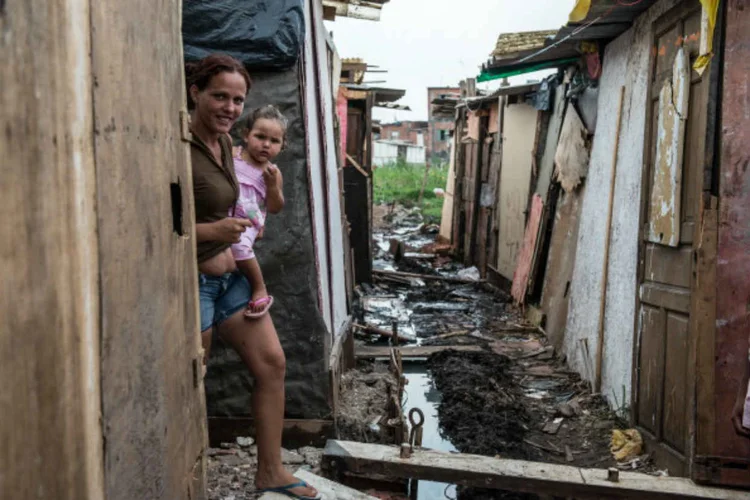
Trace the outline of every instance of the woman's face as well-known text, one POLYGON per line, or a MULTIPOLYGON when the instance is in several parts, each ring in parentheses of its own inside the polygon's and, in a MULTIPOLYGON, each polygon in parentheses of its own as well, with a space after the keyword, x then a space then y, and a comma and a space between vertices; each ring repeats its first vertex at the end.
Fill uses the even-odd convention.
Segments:
POLYGON ((229 72, 222 72, 212 77, 207 87, 201 91, 194 84, 190 90, 192 99, 195 104, 195 118, 201 121, 204 127, 210 132, 220 135, 228 133, 242 112, 247 91, 246 81, 239 73, 229 72))

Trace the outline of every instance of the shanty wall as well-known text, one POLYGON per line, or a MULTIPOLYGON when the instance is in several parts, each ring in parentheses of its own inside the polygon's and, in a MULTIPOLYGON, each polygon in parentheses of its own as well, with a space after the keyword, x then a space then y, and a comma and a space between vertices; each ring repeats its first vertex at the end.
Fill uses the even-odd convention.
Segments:
POLYGON ((189 151, 181 125, 185 110, 179 0, 138 0, 131 2, 72 0, 0 1, 0 64, 4 70, 0 91, 0 154, 3 159, 0 205, 5 221, 0 226, 0 274, 0 376, 4 385, 0 402, 0 498, 200 500, 205 497, 205 413, 202 388, 189 151))
POLYGON ((632 357, 634 337, 641 192, 651 39, 651 23, 679 2, 675 0, 661 0, 637 20, 634 26, 606 47, 599 89, 598 116, 590 163, 579 228, 576 260, 571 285, 571 294, 564 349, 571 366, 592 382, 595 376, 600 303, 610 180, 621 86, 626 86, 622 113, 611 234, 602 374, 602 394, 617 408, 629 403, 631 395, 632 357))
MULTIPOLYGON (((347 318, 347 303, 339 177, 333 118, 335 110, 326 51, 327 45, 319 5, 306 1, 307 39, 304 58, 298 66, 283 72, 251 72, 253 87, 248 95, 245 112, 268 103, 276 105, 288 120, 287 146, 276 161, 284 175, 285 208, 280 214, 269 215, 264 239, 259 240, 257 253, 269 291, 275 300, 271 313, 286 355, 287 365, 286 390, 286 416, 290 418, 317 419, 330 416, 332 391, 329 376, 329 355, 336 336, 342 334, 347 318)), ((217 340, 212 352, 205 384, 209 417, 251 417, 252 377, 234 351, 217 340)))

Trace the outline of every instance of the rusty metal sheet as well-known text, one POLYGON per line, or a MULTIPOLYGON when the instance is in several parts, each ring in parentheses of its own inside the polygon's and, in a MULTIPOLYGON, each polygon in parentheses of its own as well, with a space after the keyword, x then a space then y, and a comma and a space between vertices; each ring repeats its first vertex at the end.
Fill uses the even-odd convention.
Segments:
MULTIPOLYGON (((750 439, 736 433, 729 418, 736 400, 747 389, 747 381, 742 379, 748 364, 748 333, 750 329, 750 242, 750 145, 750 45, 747 41, 750 24, 750 2, 744 0, 727 2, 722 111, 722 143, 721 147, 718 254, 717 263, 717 294, 715 388, 715 443, 714 456, 750 458, 750 439)), ((743 478, 746 488, 750 483, 750 477, 745 469, 743 478)))
POLYGON ((678 246, 680 241, 682 167, 685 143, 685 129, 689 107, 690 69, 688 54, 680 47, 675 58, 672 77, 664 81, 659 98, 657 132, 657 147, 649 210, 648 241, 674 247, 678 246))
POLYGON ((531 209, 526 229, 522 248, 518 256, 518 260, 513 279, 511 294, 516 302, 520 304, 524 304, 531 270, 532 260, 535 253, 544 205, 541 197, 537 193, 532 197, 531 209))

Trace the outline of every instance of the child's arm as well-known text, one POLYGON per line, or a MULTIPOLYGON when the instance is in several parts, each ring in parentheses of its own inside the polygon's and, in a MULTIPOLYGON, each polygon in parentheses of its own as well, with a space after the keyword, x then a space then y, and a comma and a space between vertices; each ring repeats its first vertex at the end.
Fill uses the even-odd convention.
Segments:
POLYGON ((279 169, 274 165, 268 165, 268 167, 264 169, 263 176, 266 183, 266 205, 269 212, 274 214, 278 213, 283 209, 285 202, 283 194, 283 177, 279 169))
POLYGON ((248 280, 250 284, 252 292, 252 301, 268 296, 261 269, 256 258, 251 258, 253 259, 239 261, 237 262, 238 266, 248 280))
POLYGON ((743 362, 743 376, 741 380, 733 411, 732 421, 737 434, 746 437, 750 437, 750 429, 745 428, 743 425, 743 418, 745 407, 745 401, 748 390, 748 384, 750 381, 750 356, 743 362))

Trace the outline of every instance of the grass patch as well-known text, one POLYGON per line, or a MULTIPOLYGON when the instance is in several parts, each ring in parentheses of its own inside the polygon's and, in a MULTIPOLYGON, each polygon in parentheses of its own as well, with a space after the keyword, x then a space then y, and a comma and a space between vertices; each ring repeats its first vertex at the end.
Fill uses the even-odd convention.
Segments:
MULTIPOLYGON (((425 165, 397 163, 386 166, 382 166, 374 170, 373 176, 374 180, 373 190, 375 203, 398 203, 410 208, 417 205, 425 173, 425 165)), ((439 165, 430 167, 425 186, 421 211, 427 222, 432 223, 440 223, 444 198, 435 197, 433 189, 438 188, 445 189, 448 172, 448 165, 439 165)))

